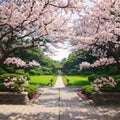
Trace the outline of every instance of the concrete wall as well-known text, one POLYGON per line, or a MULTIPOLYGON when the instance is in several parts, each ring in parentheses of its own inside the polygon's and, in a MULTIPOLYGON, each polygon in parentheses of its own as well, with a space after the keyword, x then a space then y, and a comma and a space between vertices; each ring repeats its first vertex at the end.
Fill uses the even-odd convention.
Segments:
POLYGON ((24 104, 24 105, 29 103, 28 93, 26 92, 19 93, 15 92, 0 92, 0 104, 24 104))
POLYGON ((111 93, 112 92, 107 92, 103 93, 96 93, 93 95, 93 99, 94 103, 98 105, 107 104, 120 104, 120 93, 118 92, 119 93, 115 92, 111 93))

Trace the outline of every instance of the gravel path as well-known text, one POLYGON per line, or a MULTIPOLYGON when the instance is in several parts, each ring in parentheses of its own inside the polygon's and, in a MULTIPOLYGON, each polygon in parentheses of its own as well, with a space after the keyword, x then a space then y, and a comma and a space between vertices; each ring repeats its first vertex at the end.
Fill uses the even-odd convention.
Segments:
POLYGON ((79 88, 71 87, 64 87, 64 85, 62 81, 61 76, 58 76, 58 78, 55 87, 51 88, 51 87, 40 88, 45 91, 44 92, 41 96, 37 98, 34 104, 26 105, 0 105, 0 120, 120 120, 120 106, 110 106, 102 107, 104 106, 96 107, 94 106, 89 104, 88 102, 84 101, 75 94, 74 90, 78 89, 79 88))

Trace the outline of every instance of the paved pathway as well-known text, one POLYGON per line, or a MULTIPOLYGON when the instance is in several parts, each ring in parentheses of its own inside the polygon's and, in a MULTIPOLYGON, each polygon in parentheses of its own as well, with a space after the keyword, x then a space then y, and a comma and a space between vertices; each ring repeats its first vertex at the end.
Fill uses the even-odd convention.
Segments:
POLYGON ((57 80, 55 84, 54 88, 64 88, 66 86, 64 84, 61 76, 58 76, 57 80))
POLYGON ((57 80, 56 84, 54 88, 47 87, 45 88, 40 88, 44 90, 44 91, 43 95, 38 98, 34 104, 28 105, 0 105, 0 120, 120 120, 120 107, 116 106, 118 107, 110 106, 112 107, 95 107, 92 105, 90 105, 86 102, 82 101, 82 99, 78 99, 78 97, 75 93, 74 90, 78 88, 71 87, 71 88, 64 87, 63 83, 61 79, 61 76, 59 76, 57 80), (60 84, 62 85, 58 85, 58 83, 60 84), (60 100, 59 98, 60 96, 60 100))

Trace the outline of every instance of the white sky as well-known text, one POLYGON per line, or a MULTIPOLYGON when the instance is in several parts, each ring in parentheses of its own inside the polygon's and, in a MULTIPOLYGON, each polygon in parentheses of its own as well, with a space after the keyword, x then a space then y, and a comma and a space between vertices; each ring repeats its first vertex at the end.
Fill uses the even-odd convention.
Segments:
POLYGON ((50 56, 50 58, 52 58, 54 60, 61 61, 63 59, 68 57, 70 53, 71 53, 69 49, 58 49, 57 53, 56 51, 55 54, 50 56))
POLYGON ((48 56, 54 60, 61 61, 63 59, 68 57, 71 52, 71 46, 68 41, 63 42, 65 43, 59 43, 58 42, 57 47, 53 47, 52 45, 51 49, 52 53, 48 53, 48 56))

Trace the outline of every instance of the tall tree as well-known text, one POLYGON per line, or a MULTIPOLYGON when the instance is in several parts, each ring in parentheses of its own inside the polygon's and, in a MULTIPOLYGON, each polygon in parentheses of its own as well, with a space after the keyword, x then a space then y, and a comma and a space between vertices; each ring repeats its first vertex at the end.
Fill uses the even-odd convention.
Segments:
MULTIPOLYGON (((103 60, 106 65, 107 64, 116 63, 120 69, 120 28, 120 0, 102 0, 98 1, 94 0, 90 0, 92 5, 87 7, 87 5, 82 14, 80 13, 78 13, 78 20, 76 20, 75 25, 75 39, 77 43, 77 47, 86 51, 92 50, 92 54, 93 56, 97 56, 101 61, 103 60), (107 59, 104 58, 108 57, 107 58, 107 59), (108 55, 109 53, 109 57, 108 55)), ((99 63, 99 64, 104 65, 100 63, 102 63, 104 62, 100 62, 99 63)), ((97 63, 98 63, 98 61, 96 62, 97 63)))
POLYGON ((72 9, 72 0, 70 1, 56 0, 3 0, 1 1, 0 2, 0 65, 2 65, 5 59, 12 53, 17 50, 30 48, 39 45, 48 48, 46 47, 51 46, 47 43, 49 42, 53 44, 58 40, 60 33, 62 33, 66 25, 69 17, 70 17, 70 14, 65 14, 65 10, 66 12, 68 8, 72 9))

